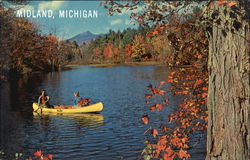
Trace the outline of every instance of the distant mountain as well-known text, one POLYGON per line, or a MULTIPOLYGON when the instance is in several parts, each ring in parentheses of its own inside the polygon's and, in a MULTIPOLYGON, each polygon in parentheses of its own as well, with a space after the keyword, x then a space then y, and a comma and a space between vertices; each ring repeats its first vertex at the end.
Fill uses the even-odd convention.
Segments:
POLYGON ((85 43, 90 41, 101 35, 102 34, 94 34, 89 31, 88 31, 81 33, 67 40, 74 41, 75 41, 79 44, 82 44, 84 41, 85 43))

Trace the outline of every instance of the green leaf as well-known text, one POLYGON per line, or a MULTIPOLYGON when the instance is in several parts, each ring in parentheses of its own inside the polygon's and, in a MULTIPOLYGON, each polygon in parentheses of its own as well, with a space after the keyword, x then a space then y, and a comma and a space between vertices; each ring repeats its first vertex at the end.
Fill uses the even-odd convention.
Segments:
POLYGON ((145 155, 143 156, 144 160, 150 160, 151 156, 149 155, 145 155))

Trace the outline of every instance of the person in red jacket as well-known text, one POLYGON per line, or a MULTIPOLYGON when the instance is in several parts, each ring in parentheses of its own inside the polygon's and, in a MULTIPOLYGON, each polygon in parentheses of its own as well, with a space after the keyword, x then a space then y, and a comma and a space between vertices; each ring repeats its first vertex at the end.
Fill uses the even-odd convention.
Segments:
POLYGON ((49 103, 49 96, 46 96, 48 95, 44 92, 46 91, 42 91, 42 92, 38 99, 38 105, 41 104, 44 106, 42 107, 51 108, 51 105, 49 103))

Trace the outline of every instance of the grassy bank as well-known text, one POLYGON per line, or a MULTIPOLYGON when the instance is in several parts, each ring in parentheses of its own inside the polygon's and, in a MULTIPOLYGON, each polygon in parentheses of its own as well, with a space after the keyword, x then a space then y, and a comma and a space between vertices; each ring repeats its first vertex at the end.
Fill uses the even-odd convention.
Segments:
POLYGON ((116 64, 118 63, 111 63, 95 64, 69 64, 62 66, 66 68, 67 68, 79 66, 84 66, 99 67, 112 67, 124 65, 127 66, 136 66, 143 65, 141 66, 146 65, 158 65, 162 64, 161 62, 153 61, 145 61, 143 62, 132 62, 122 63, 116 64))

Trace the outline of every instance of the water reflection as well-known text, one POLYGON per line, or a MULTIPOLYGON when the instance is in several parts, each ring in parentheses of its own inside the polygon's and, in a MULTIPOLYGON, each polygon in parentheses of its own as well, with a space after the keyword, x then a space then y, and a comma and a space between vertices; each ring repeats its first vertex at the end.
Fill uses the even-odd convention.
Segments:
POLYGON ((78 127, 91 128, 96 128, 99 126, 103 126, 104 124, 104 117, 102 114, 94 113, 79 113, 71 114, 53 113, 46 113, 40 114, 36 112, 33 112, 33 119, 36 123, 39 119, 43 125, 44 124, 49 123, 47 124, 56 123, 51 121, 51 120, 55 121, 60 120, 58 121, 64 120, 68 120, 72 121, 73 124, 71 125, 77 125, 78 127))

